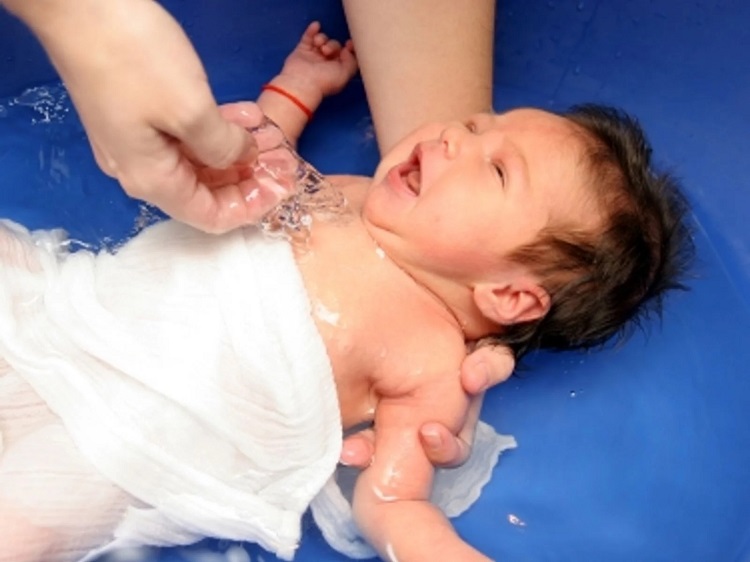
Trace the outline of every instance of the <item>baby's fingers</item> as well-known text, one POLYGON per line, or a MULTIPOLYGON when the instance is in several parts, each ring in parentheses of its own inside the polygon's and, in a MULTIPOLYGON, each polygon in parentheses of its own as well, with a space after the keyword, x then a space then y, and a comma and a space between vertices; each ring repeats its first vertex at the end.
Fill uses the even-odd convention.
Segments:
POLYGON ((327 58, 333 58, 338 55, 341 50, 341 43, 334 39, 330 39, 324 34, 318 34, 318 37, 316 37, 316 42, 320 53, 327 58), (321 39, 320 36, 324 36, 321 39))
POLYGON ((319 21, 314 21, 310 23, 304 32, 300 40, 300 43, 311 46, 315 45, 315 39, 319 33, 321 26, 319 21))
POLYGON ((357 72, 358 64, 352 41, 348 40, 341 51, 339 57, 342 66, 345 70, 348 76, 351 77, 357 72))

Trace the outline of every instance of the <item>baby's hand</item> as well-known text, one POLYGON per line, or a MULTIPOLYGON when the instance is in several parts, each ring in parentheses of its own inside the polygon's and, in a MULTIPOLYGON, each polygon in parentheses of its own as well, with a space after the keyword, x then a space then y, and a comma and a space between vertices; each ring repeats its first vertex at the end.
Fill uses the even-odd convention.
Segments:
POLYGON ((316 21, 308 26, 297 46, 286 59, 280 75, 307 87, 311 84, 318 88, 320 93, 323 97, 337 93, 341 90, 357 72, 357 64, 352 41, 348 40, 342 47, 340 42, 329 38, 321 29, 320 23, 316 21))

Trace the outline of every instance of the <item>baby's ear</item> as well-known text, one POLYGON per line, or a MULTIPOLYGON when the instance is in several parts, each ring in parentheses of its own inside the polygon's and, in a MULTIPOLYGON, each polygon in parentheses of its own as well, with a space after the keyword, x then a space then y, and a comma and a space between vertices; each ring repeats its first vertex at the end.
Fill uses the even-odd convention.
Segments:
POLYGON ((477 284, 473 290, 474 302, 484 316, 499 325, 510 325, 535 320, 544 316, 549 310, 551 303, 550 297, 546 290, 542 287, 531 277, 522 276, 515 279, 511 282, 497 283, 489 282, 477 284))

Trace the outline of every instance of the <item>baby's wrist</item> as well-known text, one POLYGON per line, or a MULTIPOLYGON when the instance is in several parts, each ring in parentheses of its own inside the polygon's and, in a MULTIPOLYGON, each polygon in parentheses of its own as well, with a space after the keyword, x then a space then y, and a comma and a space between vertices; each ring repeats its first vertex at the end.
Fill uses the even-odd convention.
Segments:
POLYGON ((306 80, 283 74, 280 74, 275 77, 262 88, 266 91, 270 91, 277 95, 284 97, 288 103, 296 106, 298 110, 306 114, 309 119, 319 106, 323 98, 323 95, 317 85, 306 80))

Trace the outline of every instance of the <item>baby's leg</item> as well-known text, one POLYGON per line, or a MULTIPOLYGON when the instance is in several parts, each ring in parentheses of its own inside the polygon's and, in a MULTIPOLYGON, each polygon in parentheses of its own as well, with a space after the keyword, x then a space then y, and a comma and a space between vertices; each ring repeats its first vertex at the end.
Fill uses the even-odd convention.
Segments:
POLYGON ((0 501, 0 562, 71 562, 80 558, 90 550, 106 544, 131 499, 123 492, 104 478, 80 455, 61 422, 46 406, 31 388, 0 359, 0 501))

